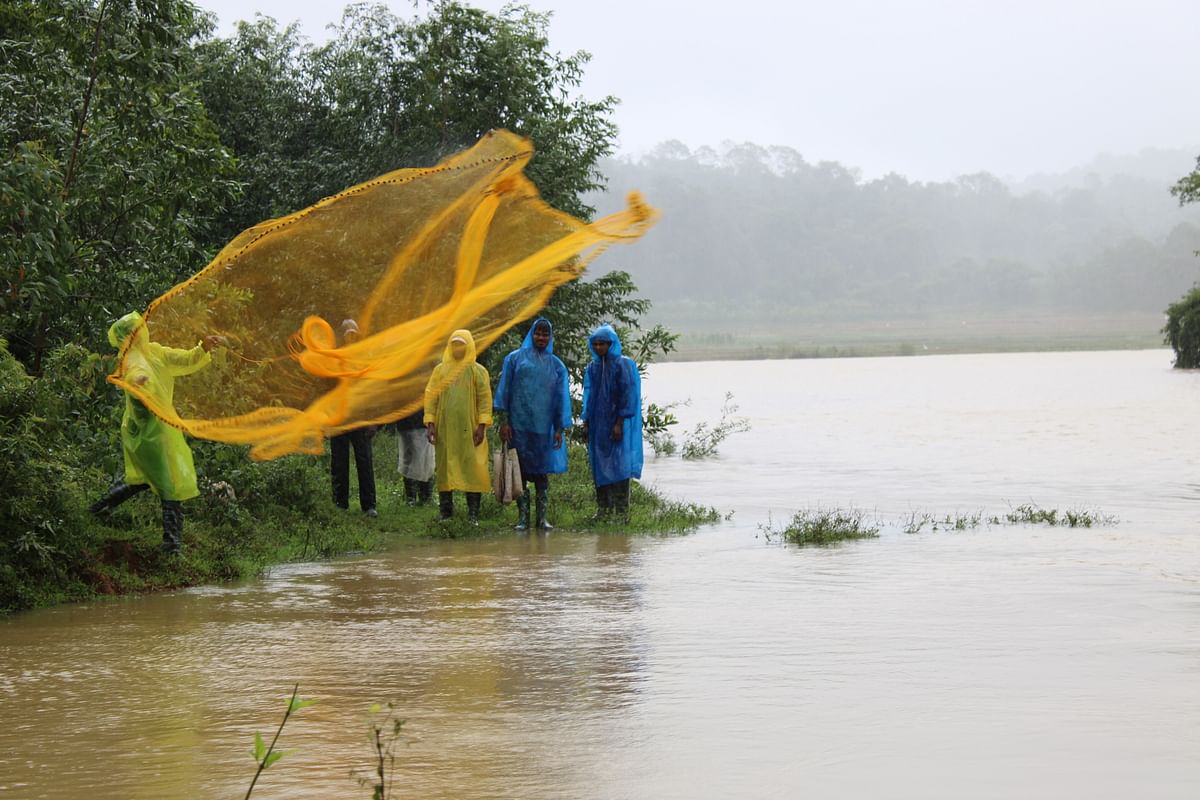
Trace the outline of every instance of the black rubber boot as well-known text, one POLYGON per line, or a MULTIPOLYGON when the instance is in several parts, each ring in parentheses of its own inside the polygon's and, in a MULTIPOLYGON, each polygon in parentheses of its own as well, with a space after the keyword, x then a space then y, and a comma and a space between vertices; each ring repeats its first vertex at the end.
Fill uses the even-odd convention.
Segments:
POLYGON ((477 492, 467 492, 466 497, 468 516, 468 523, 477 527, 479 511, 481 503, 481 493, 477 492))
POLYGON ((518 521, 514 529, 520 531, 527 531, 529 524, 529 518, 530 504, 528 492, 524 492, 515 500, 518 511, 518 521))
POLYGON ((403 479, 406 504, 409 506, 415 506, 418 499, 418 481, 406 477, 403 479))
POLYGON ((181 501, 161 500, 162 512, 163 530, 162 553, 171 556, 177 556, 181 554, 182 546, 182 538, 183 516, 181 501))
POLYGON ((536 525, 539 530, 545 531, 549 531, 554 528, 547 520, 548 486, 538 486, 536 489, 536 525))
POLYGON ((92 514, 101 515, 139 493, 148 489, 148 484, 142 484, 130 485, 122 481, 110 488, 106 495, 88 508, 92 514))
POLYGON ((597 512, 593 517, 593 521, 603 522, 608 520, 610 513, 610 488, 608 485, 602 486, 595 486, 597 506, 597 512))
POLYGON ((630 492, 630 481, 627 479, 610 485, 610 505, 613 510, 613 514, 620 524, 628 524, 629 518, 630 492))
POLYGON ((450 520, 453 516, 453 493, 450 491, 444 491, 439 493, 440 520, 450 520))
POLYGON ((423 481, 417 481, 418 503, 422 505, 430 503, 432 495, 433 479, 423 481))

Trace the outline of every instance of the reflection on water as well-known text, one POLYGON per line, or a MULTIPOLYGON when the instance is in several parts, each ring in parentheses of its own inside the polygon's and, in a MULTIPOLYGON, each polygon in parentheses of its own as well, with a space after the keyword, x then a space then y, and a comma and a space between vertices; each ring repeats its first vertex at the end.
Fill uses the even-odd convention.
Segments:
POLYGON ((1200 400, 1200 374, 1172 373, 1162 352, 659 366, 644 385, 649 400, 692 399, 691 419, 712 418, 731 389, 755 428, 727 442, 719 461, 649 463, 648 478, 670 493, 736 511, 731 521, 689 537, 663 539, 578 535, 410 544, 380 557, 280 568, 259 582, 37 612, 0 623, 0 794, 16 797, 163 798, 240 797, 254 770, 248 751, 255 731, 272 732, 293 683, 321 703, 297 714, 281 740, 290 753, 264 776, 255 797, 367 797, 349 773, 370 767, 366 710, 375 701, 394 700, 406 720, 396 796, 564 798, 824 797, 1192 798, 1200 795, 1200 436, 1192 423, 1200 400), (826 549, 789 549, 758 538, 757 523, 807 505, 856 503, 892 520, 909 511, 997 510, 1028 499, 1053 507, 1085 504, 1122 517, 1119 527, 1089 530, 1014 528, 907 536, 889 528, 881 539, 826 549))

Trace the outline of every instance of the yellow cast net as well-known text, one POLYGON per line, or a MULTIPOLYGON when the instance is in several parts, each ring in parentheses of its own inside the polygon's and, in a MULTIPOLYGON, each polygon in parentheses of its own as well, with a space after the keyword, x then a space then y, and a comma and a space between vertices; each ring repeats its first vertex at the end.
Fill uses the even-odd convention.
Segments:
POLYGON ((352 188, 291 215, 254 225, 231 241, 204 270, 152 302, 143 317, 151 340, 169 347, 192 348, 206 335, 224 335, 227 345, 213 350, 211 367, 177 382, 172 399, 127 379, 131 337, 124 343, 111 381, 136 397, 163 420, 199 438, 252 445, 252 458, 269 459, 296 452, 321 453, 325 436, 405 417, 422 405, 425 385, 453 330, 470 329, 480 352, 513 325, 540 310, 557 287, 579 276, 589 261, 610 243, 637 239, 656 220, 656 212, 631 193, 627 209, 589 224, 548 207, 522 172, 534 152, 530 141, 501 130, 432 168, 398 170, 352 188), (334 331, 344 319, 356 319, 361 337, 344 347, 334 331))

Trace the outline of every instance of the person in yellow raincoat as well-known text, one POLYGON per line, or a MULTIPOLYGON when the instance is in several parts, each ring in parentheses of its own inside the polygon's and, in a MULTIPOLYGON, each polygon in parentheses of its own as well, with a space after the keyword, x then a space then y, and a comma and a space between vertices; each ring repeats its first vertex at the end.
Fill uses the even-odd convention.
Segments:
POLYGON ((474 339, 468 330, 455 330, 446 345, 441 363, 436 366, 426 386, 424 399, 425 419, 428 439, 435 447, 436 479, 439 492, 441 519, 447 520, 453 517, 453 491, 460 490, 466 493, 469 523, 477 524, 482 492, 489 491, 488 450, 485 435, 487 426, 492 423, 492 400, 489 375, 486 369, 477 363, 474 339))
MULTIPOLYGON (((181 502, 199 495, 192 454, 181 431, 165 423, 147 409, 143 403, 126 393, 121 429, 125 476, 105 496, 90 507, 92 513, 101 514, 146 489, 151 489, 160 498, 162 509, 163 539, 162 550, 175 556, 181 552, 183 520, 181 502)), ((194 373, 211 362, 209 351, 224 340, 218 336, 209 336, 192 348, 187 350, 167 347, 151 341, 140 313, 130 312, 112 324, 108 331, 109 342, 120 351, 131 336, 126 362, 128 380, 148 393, 165 406, 173 408, 174 378, 194 373)))

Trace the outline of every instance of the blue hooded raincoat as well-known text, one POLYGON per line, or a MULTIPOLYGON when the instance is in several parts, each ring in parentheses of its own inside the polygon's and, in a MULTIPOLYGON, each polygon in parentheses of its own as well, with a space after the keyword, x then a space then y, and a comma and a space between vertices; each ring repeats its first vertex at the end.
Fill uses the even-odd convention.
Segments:
POLYGON ((588 424, 588 455, 595 485, 604 486, 628 479, 641 477, 643 462, 640 376, 635 361, 622 355, 619 338, 611 325, 601 325, 588 338, 593 360, 585 370, 582 419, 588 424), (595 353, 594 342, 605 338, 611 344, 608 352, 602 359, 595 353), (623 420, 623 434, 621 441, 612 441, 612 430, 617 420, 623 420))
POLYGON ((523 476, 563 473, 567 471, 567 453, 565 436, 557 448, 554 443, 555 433, 571 427, 572 417, 568 375, 565 366, 553 353, 553 331, 546 349, 538 351, 533 343, 533 331, 540 325, 551 326, 547 320, 539 317, 529 329, 520 348, 505 356, 498 386, 493 401, 494 410, 506 412, 512 432, 510 445, 516 449, 523 476))

